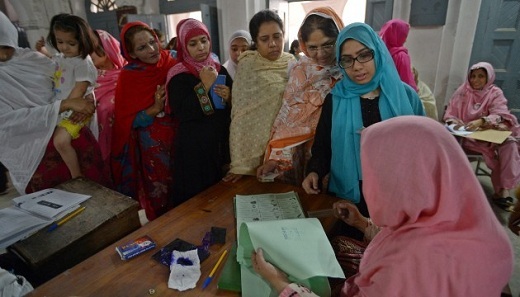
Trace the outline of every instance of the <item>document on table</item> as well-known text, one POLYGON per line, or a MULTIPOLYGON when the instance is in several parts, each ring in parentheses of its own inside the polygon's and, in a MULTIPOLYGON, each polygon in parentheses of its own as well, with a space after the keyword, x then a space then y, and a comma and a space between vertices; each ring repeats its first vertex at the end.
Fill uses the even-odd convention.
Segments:
POLYGON ((319 220, 315 218, 246 222, 242 223, 239 230, 238 239, 237 259, 241 266, 242 288, 242 296, 268 296, 272 293, 268 283, 255 273, 251 265, 251 253, 258 248, 263 248, 265 259, 277 267, 281 267, 289 276, 290 281, 296 282, 307 286, 320 296, 330 296, 331 292, 328 282, 328 277, 341 278, 345 277, 327 237, 319 220))
POLYGON ((2 209, 0 209, 0 226, 3 226, 0 230, 0 248, 4 248, 19 240, 26 238, 44 227, 65 216, 79 207, 81 203, 90 198, 91 196, 54 189, 47 189, 15 198, 13 200, 13 206, 2 209))
POLYGON ((23 239, 29 236, 53 222, 53 220, 41 218, 41 217, 30 215, 27 213, 19 210, 14 207, 7 207, 9 208, 0 209, 0 224, 3 228, 0 228, 0 249, 3 249, 19 240, 23 239))
POLYGON ((292 191, 291 192, 281 193, 273 193, 253 195, 236 195, 234 199, 235 211, 237 223, 237 229, 238 231, 242 222, 261 221, 300 218, 305 218, 304 212, 296 192, 292 191))
POLYGON ((64 213, 69 213, 72 208, 77 207, 83 202, 90 198, 91 196, 51 188, 14 198, 13 201, 14 205, 18 208, 47 219, 55 219, 64 213))

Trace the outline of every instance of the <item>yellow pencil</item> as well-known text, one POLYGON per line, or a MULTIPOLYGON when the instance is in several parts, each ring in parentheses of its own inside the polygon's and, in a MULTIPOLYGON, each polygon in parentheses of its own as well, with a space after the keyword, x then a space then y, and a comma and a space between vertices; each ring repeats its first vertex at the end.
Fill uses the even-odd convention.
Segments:
POLYGON ((68 221, 80 213, 84 210, 85 210, 85 206, 84 206, 77 209, 63 218, 57 222, 54 223, 49 227, 48 232, 50 232, 57 228, 59 226, 60 226, 68 221))
POLYGON ((209 275, 204 282, 202 288, 203 290, 210 283, 212 279, 214 274, 223 260, 226 254, 227 254, 227 250, 224 250, 224 251, 211 271, 209 275))

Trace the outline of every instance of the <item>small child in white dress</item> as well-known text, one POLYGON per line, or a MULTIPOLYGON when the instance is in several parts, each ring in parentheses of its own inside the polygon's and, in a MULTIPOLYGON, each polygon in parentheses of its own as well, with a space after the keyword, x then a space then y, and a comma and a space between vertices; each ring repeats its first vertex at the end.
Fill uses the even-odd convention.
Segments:
MULTIPOLYGON (((58 99, 81 98, 93 93, 97 77, 97 71, 89 55, 94 51, 96 43, 95 35, 85 20, 77 16, 69 14, 58 14, 51 19, 50 30, 47 41, 59 52, 50 58, 56 61, 58 66, 54 75, 55 90, 58 99)), ((70 120, 72 113, 71 109, 60 113, 60 120, 55 130, 53 137, 53 142, 55 147, 61 156, 68 168, 73 179, 82 175, 80 165, 78 160, 77 153, 71 143, 72 140, 78 138, 81 129, 90 122, 90 116, 84 116, 80 122, 70 120)), ((45 42, 42 38, 36 45, 36 50, 46 54, 44 47, 45 42)))

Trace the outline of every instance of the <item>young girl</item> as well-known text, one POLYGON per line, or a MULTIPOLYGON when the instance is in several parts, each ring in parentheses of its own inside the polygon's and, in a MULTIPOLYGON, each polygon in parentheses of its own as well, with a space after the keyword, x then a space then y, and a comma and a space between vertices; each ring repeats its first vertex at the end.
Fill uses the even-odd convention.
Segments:
MULTIPOLYGON (((94 51, 96 43, 95 35, 85 20, 77 16, 68 14, 58 14, 51 19, 50 30, 47 41, 59 52, 51 58, 56 61, 58 66, 54 75, 55 91, 60 100, 71 98, 80 98, 93 93, 94 86, 97 78, 97 71, 89 55, 94 51)), ((82 175, 76 152, 71 143, 72 140, 78 138, 80 130, 89 123, 90 117, 80 114, 74 116, 74 120, 71 119, 72 111, 68 110, 60 114, 60 120, 55 130, 53 137, 54 145, 69 169, 72 179, 82 175)), ((36 45, 36 49, 41 52, 45 53, 43 37, 36 45)))

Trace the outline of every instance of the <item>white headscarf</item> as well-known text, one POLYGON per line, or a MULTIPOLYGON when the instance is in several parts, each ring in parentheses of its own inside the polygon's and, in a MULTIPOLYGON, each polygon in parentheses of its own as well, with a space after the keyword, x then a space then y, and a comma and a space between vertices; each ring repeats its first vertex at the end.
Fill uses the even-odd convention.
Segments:
MULTIPOLYGON (((244 30, 237 30, 231 35, 228 44, 230 50, 231 46, 231 45, 234 40, 238 38, 241 38, 247 41, 248 45, 250 46, 252 42, 252 38, 249 32, 244 30)), ((237 65, 230 57, 223 65, 233 79, 236 72, 236 69, 237 65)))
POLYGON ((39 53, 17 46, 18 32, 9 19, 0 12, 0 46, 9 46, 15 49, 13 57, 5 62, 0 62, 0 162, 4 164, 9 171, 13 184, 19 193, 25 193, 25 189, 41 160, 45 152, 46 147, 52 135, 57 122, 60 104, 54 96, 52 79, 55 69, 55 64, 51 60, 39 53))

